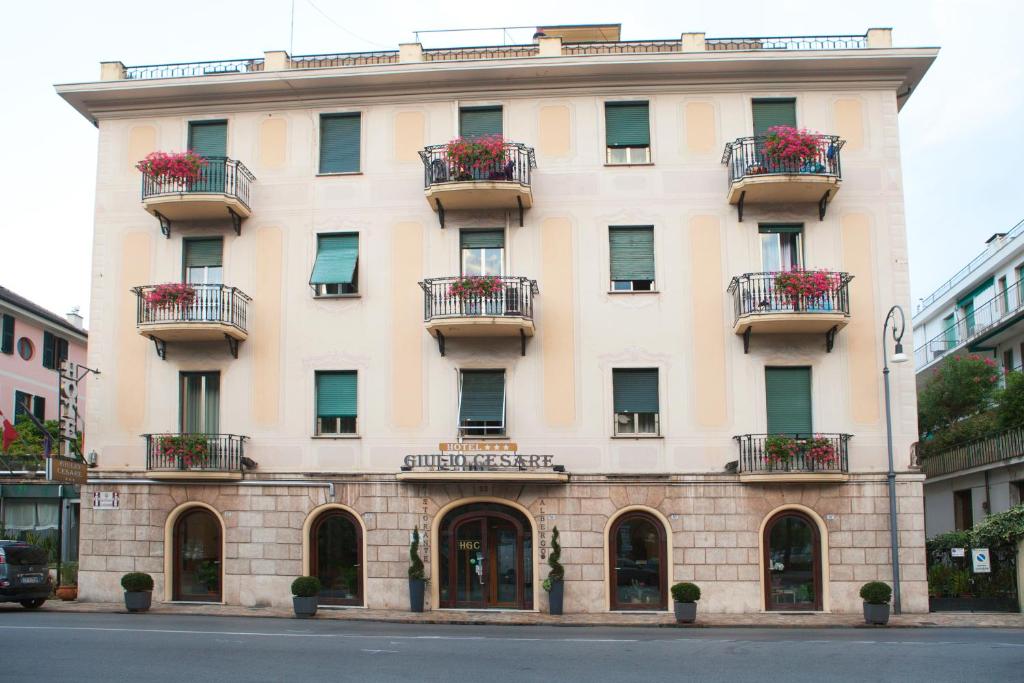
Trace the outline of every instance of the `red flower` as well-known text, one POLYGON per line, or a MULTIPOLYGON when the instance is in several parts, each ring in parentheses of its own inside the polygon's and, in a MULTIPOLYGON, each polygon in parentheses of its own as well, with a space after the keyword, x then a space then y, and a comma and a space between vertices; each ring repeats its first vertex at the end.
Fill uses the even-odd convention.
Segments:
POLYGON ((202 156, 190 150, 185 152, 176 153, 154 152, 146 156, 144 160, 137 163, 136 167, 139 171, 155 180, 165 180, 188 182, 194 182, 199 179, 203 168, 209 162, 202 156))

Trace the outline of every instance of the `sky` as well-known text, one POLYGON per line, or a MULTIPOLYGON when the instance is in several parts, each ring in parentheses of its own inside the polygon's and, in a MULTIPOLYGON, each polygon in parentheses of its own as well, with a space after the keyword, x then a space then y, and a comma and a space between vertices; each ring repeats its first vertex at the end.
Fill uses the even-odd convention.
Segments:
MULTIPOLYGON (((398 42, 412 42, 416 30, 578 23, 622 23, 624 39, 676 38, 683 32, 705 32, 709 37, 861 34, 869 27, 891 27, 898 47, 939 46, 941 54, 899 116, 913 302, 927 295, 985 247, 983 240, 1024 220, 1021 181, 1024 172, 1024 60, 1020 59, 1020 26, 1024 25, 1024 3, 1008 0, 862 0, 852 3, 793 0, 732 0, 725 2, 566 0, 495 3, 417 0, 359 3, 348 0, 294 0, 294 25, 291 0, 176 0, 169 4, 131 0, 8 0, 0 4, 0 64, 5 80, 0 129, 8 132, 0 156, 0 284, 60 314, 78 305, 88 320, 97 130, 54 93, 53 84, 98 80, 100 61, 120 61, 129 65, 256 57, 268 50, 290 50, 293 55, 397 48, 398 42)), ((425 34, 420 38, 427 47, 506 43, 501 31, 481 33, 425 34)), ((510 42, 529 42, 532 30, 510 32, 510 42)))

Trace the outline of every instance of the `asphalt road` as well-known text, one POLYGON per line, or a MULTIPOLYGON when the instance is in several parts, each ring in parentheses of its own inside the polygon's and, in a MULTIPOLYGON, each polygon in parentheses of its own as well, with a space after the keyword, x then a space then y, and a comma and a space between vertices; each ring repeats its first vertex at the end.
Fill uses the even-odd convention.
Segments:
POLYGON ((262 618, 229 618, 194 616, 51 613, 0 609, 0 680, 38 683, 46 681, 171 681, 175 683, 283 681, 459 681, 487 683, 498 681, 608 681, 699 680, 703 682, 878 681, 1024 681, 1024 631, 985 629, 705 629, 412 625, 322 620, 306 621, 262 618))

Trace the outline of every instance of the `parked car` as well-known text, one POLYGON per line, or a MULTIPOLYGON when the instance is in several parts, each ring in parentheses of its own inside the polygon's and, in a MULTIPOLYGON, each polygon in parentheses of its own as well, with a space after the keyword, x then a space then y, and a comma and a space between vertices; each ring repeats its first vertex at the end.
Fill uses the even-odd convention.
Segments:
POLYGON ((53 588, 48 569, 48 554, 43 548, 20 541, 0 540, 0 602, 18 602, 27 609, 39 608, 50 596, 53 588))

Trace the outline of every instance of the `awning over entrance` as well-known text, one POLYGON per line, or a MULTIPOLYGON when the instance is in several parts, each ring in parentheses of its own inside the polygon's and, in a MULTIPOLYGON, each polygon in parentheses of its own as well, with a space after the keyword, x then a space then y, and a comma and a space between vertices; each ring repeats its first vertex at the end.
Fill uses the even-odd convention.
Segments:
MULTIPOLYGON (((47 483, 48 484, 5 484, 0 487, 0 497, 9 498, 56 498, 61 496, 60 485, 47 483)), ((79 497, 79 492, 77 487, 69 485, 63 485, 63 497, 71 499, 79 497)))

